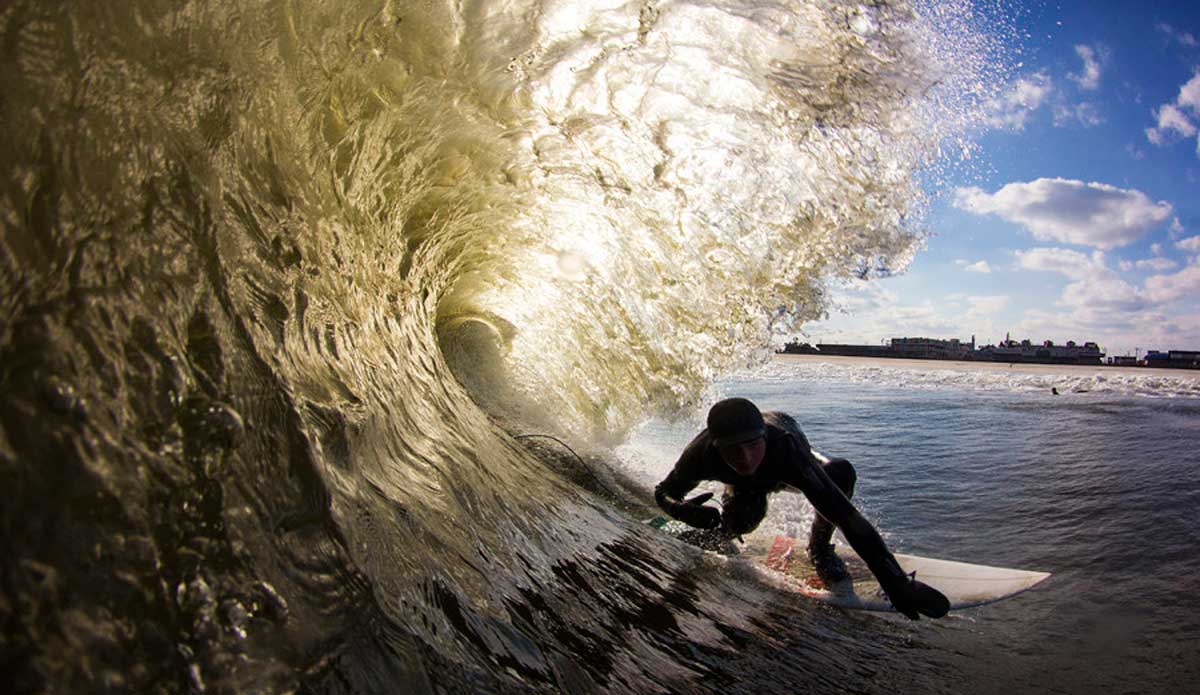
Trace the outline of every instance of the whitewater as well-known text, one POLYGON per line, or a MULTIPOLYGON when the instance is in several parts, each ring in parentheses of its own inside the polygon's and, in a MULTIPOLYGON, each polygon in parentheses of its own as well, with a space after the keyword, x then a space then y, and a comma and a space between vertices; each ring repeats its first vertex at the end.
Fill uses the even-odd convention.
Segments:
MULTIPOLYGON (((43 3, 19 0, 0 7, 4 185, 0 203, 0 461, 6 497, 0 519, 2 658, 10 692, 406 693, 411 692, 954 692, 985 680, 969 663, 989 655, 987 615, 967 629, 863 617, 809 605, 643 527, 651 480, 671 464, 670 446, 639 459, 647 430, 678 438, 740 370, 778 369, 771 350, 829 309, 832 282, 899 273, 929 235, 920 222, 928 191, 971 156, 970 127, 1005 78, 1004 23, 969 2, 630 1, 210 2, 43 3), (941 638, 948 629, 982 635, 961 650, 941 638)), ((879 511, 917 493, 901 484, 873 488, 863 509, 910 550, 941 536, 879 511)), ((870 452, 839 439, 830 450, 869 467, 870 452)), ((802 388, 811 375, 787 371, 772 382, 802 388)), ((970 525, 986 545, 989 518, 970 525)), ((851 368, 847 383, 872 381, 851 368)))

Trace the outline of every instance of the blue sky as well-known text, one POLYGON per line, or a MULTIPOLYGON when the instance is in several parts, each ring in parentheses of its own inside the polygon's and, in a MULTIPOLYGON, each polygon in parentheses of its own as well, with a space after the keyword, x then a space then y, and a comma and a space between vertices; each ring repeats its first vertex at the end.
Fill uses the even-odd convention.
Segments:
POLYGON ((1112 355, 1171 349, 1200 350, 1200 0, 1138 2, 1130 1, 1039 3, 1008 12, 1019 42, 1006 46, 1013 65, 996 97, 990 98, 973 138, 975 163, 930 193, 932 205, 926 223, 933 235, 903 275, 839 287, 829 320, 805 324, 806 339, 816 342, 876 343, 897 336, 957 337, 990 344, 1010 334, 1014 339, 1096 341, 1112 355))

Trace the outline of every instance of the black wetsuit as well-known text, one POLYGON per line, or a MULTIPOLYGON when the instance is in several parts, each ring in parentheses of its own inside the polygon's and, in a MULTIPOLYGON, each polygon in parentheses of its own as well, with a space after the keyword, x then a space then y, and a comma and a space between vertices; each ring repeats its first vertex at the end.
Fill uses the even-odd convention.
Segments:
POLYGON ((835 459, 824 465, 812 454, 808 441, 793 418, 784 413, 769 411, 762 414, 766 424, 766 450, 763 461, 752 476, 741 476, 725 463, 707 430, 703 431, 686 446, 673 470, 655 489, 655 500, 666 513, 676 516, 686 494, 703 481, 719 481, 732 487, 732 494, 726 497, 721 526, 728 532, 738 534, 746 533, 756 527, 766 513, 767 495, 791 485, 805 494, 819 515, 840 528, 851 546, 867 563, 877 577, 895 579, 899 568, 876 530, 855 508, 847 496, 852 493, 855 477, 853 467, 845 459, 835 459))

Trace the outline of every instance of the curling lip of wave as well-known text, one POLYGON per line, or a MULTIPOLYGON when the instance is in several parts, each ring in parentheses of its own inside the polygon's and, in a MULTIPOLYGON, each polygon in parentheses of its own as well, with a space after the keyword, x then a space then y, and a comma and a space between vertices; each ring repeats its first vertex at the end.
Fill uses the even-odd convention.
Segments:
POLYGON ((766 357, 770 343, 823 310, 827 277, 902 269, 923 239, 917 171, 933 166, 942 143, 958 135, 974 113, 967 95, 987 70, 984 52, 962 25, 957 3, 886 3, 851 7, 821 3, 711 5, 692 2, 599 5, 543 0, 521 8, 481 3, 465 18, 461 34, 473 64, 503 70, 486 79, 494 113, 506 124, 504 177, 527 202, 480 273, 462 281, 445 309, 450 313, 490 312, 516 328, 504 357, 509 382, 559 415, 563 427, 581 434, 619 434, 649 411, 695 406, 704 385, 735 364, 766 357))

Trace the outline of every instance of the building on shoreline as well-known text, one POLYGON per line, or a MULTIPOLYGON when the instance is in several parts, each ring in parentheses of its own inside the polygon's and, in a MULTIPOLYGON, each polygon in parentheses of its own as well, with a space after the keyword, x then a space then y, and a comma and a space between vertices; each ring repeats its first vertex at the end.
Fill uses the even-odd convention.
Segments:
POLYGON ((957 339, 910 338, 892 338, 888 344, 874 345, 834 344, 819 344, 815 346, 796 341, 786 344, 780 352, 792 354, 821 354, 845 356, 906 358, 915 359, 946 359, 955 360, 974 359, 975 347, 974 336, 969 343, 957 339))
POLYGON ((892 338, 889 347, 899 357, 906 357, 920 359, 946 359, 955 360, 974 359, 976 352, 975 338, 973 335, 968 343, 955 338, 951 339, 939 339, 919 337, 915 338, 892 338))
POLYGON ((1073 340, 1059 346, 1048 340, 1036 345, 1029 340, 1015 341, 1007 338, 998 345, 989 345, 977 348, 974 335, 969 341, 918 337, 893 338, 885 345, 820 344, 813 345, 796 341, 788 343, 780 352, 794 354, 818 354, 848 356, 943 360, 984 361, 1023 363, 1102 365, 1104 354, 1096 343, 1088 341, 1079 346, 1073 340))
POLYGON ((1105 354, 1096 343, 1088 341, 1080 345, 1072 341, 1057 345, 1048 340, 1036 345, 1029 340, 1015 341, 1007 337, 998 344, 977 347, 973 335, 970 340, 923 338, 894 338, 881 345, 834 344, 820 343, 815 345, 797 340, 790 341, 778 352, 786 354, 816 354, 842 356, 999 362, 1167 368, 1178 369, 1200 369, 1200 351, 1172 350, 1165 351, 1149 350, 1143 359, 1133 356, 1110 356, 1105 360, 1105 354))
POLYGON ((1152 367, 1169 368, 1200 369, 1200 351, 1170 350, 1166 352, 1152 350, 1148 351, 1142 364, 1152 367))
POLYGON ((1000 362, 1021 363, 1068 364, 1102 365, 1104 354, 1096 343, 1088 341, 1079 346, 1073 341, 1068 341, 1063 345, 1057 345, 1048 339, 1040 345, 1034 345, 1030 340, 1015 341, 1007 338, 996 346, 985 346, 978 351, 976 359, 1000 362))

